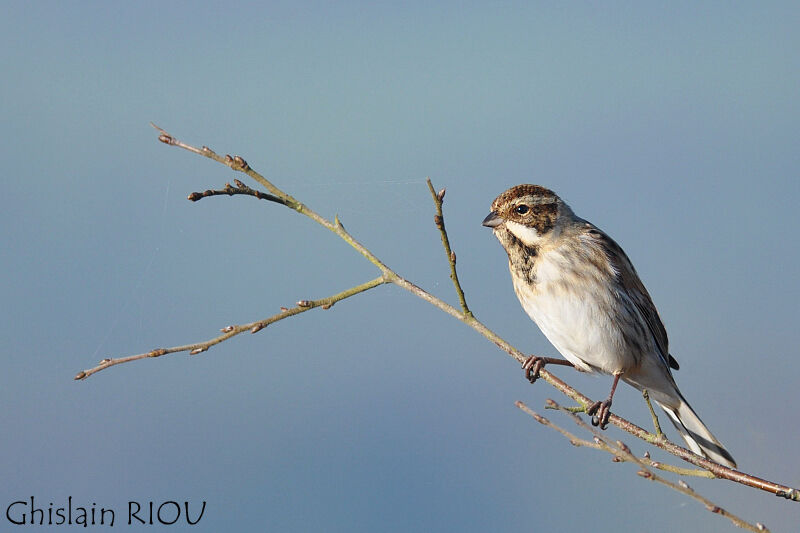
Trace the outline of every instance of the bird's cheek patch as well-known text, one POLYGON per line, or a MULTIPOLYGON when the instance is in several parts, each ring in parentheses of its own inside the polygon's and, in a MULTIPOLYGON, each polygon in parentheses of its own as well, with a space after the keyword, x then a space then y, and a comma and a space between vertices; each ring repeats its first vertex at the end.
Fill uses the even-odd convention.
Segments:
POLYGON ((524 244, 528 246, 534 246, 542 239, 535 228, 511 221, 506 221, 506 226, 509 231, 524 244))

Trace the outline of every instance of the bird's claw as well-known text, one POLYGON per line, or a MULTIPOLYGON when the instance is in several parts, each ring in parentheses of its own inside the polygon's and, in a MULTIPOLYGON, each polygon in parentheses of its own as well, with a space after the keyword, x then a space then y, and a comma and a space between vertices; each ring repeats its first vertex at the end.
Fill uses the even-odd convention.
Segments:
POLYGON ((611 402, 610 399, 602 402, 597 401, 590 406, 586 411, 587 415, 592 416, 591 424, 596 427, 599 426, 603 431, 607 428, 609 422, 611 402))
POLYGON ((522 367, 525 372, 525 378, 533 385, 539 377, 539 373, 546 363, 542 358, 534 356, 529 356, 523 364, 522 367))

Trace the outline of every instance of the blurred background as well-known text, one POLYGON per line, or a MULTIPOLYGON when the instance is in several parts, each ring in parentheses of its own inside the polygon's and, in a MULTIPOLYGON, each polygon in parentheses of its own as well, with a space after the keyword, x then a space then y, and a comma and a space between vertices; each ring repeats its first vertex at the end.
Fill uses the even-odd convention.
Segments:
MULTIPOLYGON (((545 398, 568 402, 546 384, 527 385, 516 362, 464 325, 400 289, 386 287, 231 340, 197 357, 180 354, 114 367, 79 383, 71 378, 102 359, 212 338, 224 326, 258 320, 298 301, 327 296, 377 276, 375 269, 335 236, 285 208, 243 197, 186 201, 189 192, 222 186, 236 176, 219 164, 157 142, 151 120, 184 141, 241 156, 285 190, 329 218, 338 213, 348 230, 400 274, 456 305, 425 179, 447 189, 445 216, 467 298, 477 317, 524 352, 557 355, 521 309, 512 291, 504 251, 481 222, 495 196, 515 183, 540 183, 558 192, 578 214, 610 233, 627 251, 658 306, 681 370, 675 375, 682 391, 745 471, 794 486, 800 486, 797 330, 800 259, 797 243, 800 103, 800 6, 794 2, 557 3, 187 2, 3 2, 0 42, 3 183, 0 417, 0 510, 18 500, 114 508, 123 528, 127 501, 189 501, 193 511, 207 501, 205 515, 193 531, 612 531, 730 531, 730 524, 695 502, 636 476, 636 467, 611 463, 608 455, 572 446, 513 407, 517 399, 542 412, 545 398)), ((800 527, 800 505, 724 481, 688 480, 694 488, 728 510, 780 532, 800 527)), ((614 400, 615 412, 651 428, 640 394, 626 385, 614 400)), ((592 397, 604 398, 611 381, 556 368, 553 372, 592 397)), ((611 428, 607 432, 643 454, 644 445, 611 428)))

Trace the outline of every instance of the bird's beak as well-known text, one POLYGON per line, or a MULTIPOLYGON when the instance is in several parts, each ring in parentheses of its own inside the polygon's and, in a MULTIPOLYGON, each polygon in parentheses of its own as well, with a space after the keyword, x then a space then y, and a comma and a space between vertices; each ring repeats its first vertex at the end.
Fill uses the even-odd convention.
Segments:
POLYGON ((499 216, 496 211, 493 211, 483 220, 482 225, 488 227, 493 228, 498 226, 504 222, 504 219, 499 216))

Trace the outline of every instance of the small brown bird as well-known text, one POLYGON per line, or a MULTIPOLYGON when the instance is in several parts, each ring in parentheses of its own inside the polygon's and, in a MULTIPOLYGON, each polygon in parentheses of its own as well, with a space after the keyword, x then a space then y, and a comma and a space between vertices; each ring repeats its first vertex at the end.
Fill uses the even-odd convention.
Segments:
MULTIPOLYGON (((549 189, 536 185, 518 185, 506 191, 495 199, 483 224, 491 228, 507 253, 514 290, 523 308, 561 354, 580 371, 606 373, 614 376, 610 396, 603 402, 597 402, 587 410, 594 425, 607 426, 614 392, 620 378, 640 390, 646 389, 650 395, 664 410, 692 451, 730 467, 737 466, 731 455, 707 428, 681 394, 673 378, 671 369, 679 369, 677 362, 669 353, 667 334, 651 298, 625 253, 615 241, 592 224, 576 216, 568 205, 549 189)), ((532 357, 525 365, 527 375, 533 382, 544 364, 564 361, 532 357)))

